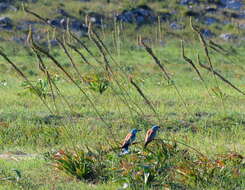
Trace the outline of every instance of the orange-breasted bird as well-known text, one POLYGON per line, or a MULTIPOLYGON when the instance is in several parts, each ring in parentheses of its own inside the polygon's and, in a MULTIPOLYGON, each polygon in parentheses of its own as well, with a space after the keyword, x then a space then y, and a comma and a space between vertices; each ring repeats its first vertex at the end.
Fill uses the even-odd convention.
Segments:
POLYGON ((155 125, 150 129, 148 130, 145 137, 145 142, 144 147, 145 149, 147 145, 156 137, 157 131, 158 131, 160 127, 156 125, 155 125))
POLYGON ((133 143, 134 140, 135 142, 137 132, 142 131, 138 129, 132 129, 130 133, 128 133, 128 134, 125 138, 122 144, 121 148, 126 151, 128 151, 129 146, 133 143))

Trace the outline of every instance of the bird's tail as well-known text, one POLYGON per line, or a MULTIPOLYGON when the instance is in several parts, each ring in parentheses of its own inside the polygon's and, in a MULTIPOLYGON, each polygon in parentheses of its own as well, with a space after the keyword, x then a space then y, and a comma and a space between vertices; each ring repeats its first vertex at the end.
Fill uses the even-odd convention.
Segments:
POLYGON ((144 150, 150 142, 151 141, 147 141, 144 145, 144 150))
POLYGON ((130 145, 126 144, 120 148, 122 148, 122 151, 123 149, 128 150, 129 146, 130 145))

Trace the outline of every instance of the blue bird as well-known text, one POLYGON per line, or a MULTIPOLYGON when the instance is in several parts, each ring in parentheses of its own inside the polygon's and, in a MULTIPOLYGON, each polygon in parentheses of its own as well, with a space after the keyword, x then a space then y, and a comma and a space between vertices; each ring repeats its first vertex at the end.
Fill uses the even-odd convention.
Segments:
POLYGON ((150 129, 148 130, 145 137, 145 142, 144 147, 145 149, 147 145, 156 137, 157 131, 158 131, 160 127, 155 125, 150 129))
POLYGON ((135 142, 137 132, 142 131, 138 129, 132 129, 130 133, 128 133, 128 134, 125 138, 122 144, 121 148, 125 150, 126 151, 128 151, 129 146, 133 143, 134 140, 135 142))

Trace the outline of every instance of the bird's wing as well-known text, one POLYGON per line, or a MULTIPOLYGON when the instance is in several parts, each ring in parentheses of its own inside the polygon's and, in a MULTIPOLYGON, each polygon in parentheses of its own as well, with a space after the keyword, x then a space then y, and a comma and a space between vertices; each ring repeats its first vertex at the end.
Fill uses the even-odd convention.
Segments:
POLYGON ((153 131, 152 129, 149 129, 146 134, 145 141, 145 142, 149 142, 150 141, 154 138, 153 131))
POLYGON ((122 144, 122 147, 127 146, 131 143, 131 139, 132 135, 130 132, 125 138, 122 144))

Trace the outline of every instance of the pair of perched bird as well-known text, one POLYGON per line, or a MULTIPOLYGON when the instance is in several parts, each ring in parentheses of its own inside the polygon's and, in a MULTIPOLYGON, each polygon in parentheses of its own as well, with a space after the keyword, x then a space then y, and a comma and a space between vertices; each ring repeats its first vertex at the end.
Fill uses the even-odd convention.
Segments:
MULTIPOLYGON (((136 129, 132 129, 130 133, 126 136, 121 147, 123 150, 128 151, 129 146, 135 141, 137 132, 142 130, 136 129)), ((149 143, 154 139, 157 133, 157 132, 160 127, 156 125, 155 125, 150 129, 148 130, 145 137, 145 141, 144 148, 146 148, 149 143)))

